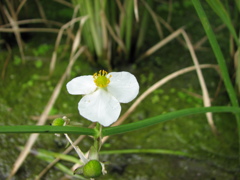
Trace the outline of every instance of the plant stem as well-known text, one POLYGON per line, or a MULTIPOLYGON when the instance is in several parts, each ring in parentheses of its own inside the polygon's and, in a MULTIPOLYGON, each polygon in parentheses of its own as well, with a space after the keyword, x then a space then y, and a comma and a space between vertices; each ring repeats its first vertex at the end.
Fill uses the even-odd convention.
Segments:
POLYGON ((88 135, 95 136, 96 132, 93 129, 89 128, 76 127, 68 126, 46 126, 48 125, 42 126, 31 125, 33 126, 22 125, 24 126, 0 126, 0 133, 60 133, 77 134, 88 135))
POLYGON ((163 122, 177 118, 183 117, 185 116, 203 113, 212 112, 225 112, 240 113, 240 108, 232 107, 228 107, 224 106, 226 107, 209 107, 193 108, 185 109, 177 111, 164 114, 146 119, 132 123, 122 125, 118 126, 104 128, 102 134, 103 132, 103 136, 107 136, 112 135, 119 134, 136 130, 160 123, 163 122))

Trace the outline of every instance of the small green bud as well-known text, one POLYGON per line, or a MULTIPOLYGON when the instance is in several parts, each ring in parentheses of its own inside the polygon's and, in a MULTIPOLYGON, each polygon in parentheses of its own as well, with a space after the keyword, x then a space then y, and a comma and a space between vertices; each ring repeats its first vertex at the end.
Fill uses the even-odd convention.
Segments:
POLYGON ((84 165, 83 169, 83 173, 84 177, 89 178, 95 178, 100 176, 101 174, 102 176, 102 167, 101 163, 97 160, 90 160, 89 162, 84 165))
POLYGON ((54 121, 52 122, 52 126, 63 126, 65 122, 64 119, 60 118, 58 118, 54 119, 54 121))

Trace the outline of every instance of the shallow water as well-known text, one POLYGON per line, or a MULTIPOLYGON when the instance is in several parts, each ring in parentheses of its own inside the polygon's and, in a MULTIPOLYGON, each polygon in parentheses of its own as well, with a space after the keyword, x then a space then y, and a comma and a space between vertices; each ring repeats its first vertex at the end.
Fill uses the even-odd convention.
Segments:
MULTIPOLYGON (((121 135, 112 136, 101 150, 142 149, 162 149, 180 151, 191 154, 194 158, 172 155, 144 153, 140 154, 117 154, 101 155, 101 160, 109 162, 107 166, 108 174, 100 179, 170 179, 235 179, 239 176, 237 135, 236 122, 233 116, 229 114, 215 114, 214 117, 218 132, 218 136, 213 135, 204 115, 198 115, 185 118, 180 118, 151 127, 121 135)), ((35 63, 30 61, 23 65, 14 65, 8 66, 7 72, 5 78, 1 83, 1 96, 0 100, 1 104, 1 125, 28 125, 37 123, 31 116, 39 116, 44 108, 57 81, 58 77, 66 66, 66 62, 59 62, 54 76, 47 79, 42 77, 47 74, 48 62, 44 62, 41 68, 36 68, 35 63)), ((191 92, 195 93, 199 91, 199 86, 197 82, 194 73, 190 73, 172 81, 154 92, 142 102, 132 115, 127 119, 125 123, 137 121, 164 113, 186 108, 202 106, 202 100, 192 95, 191 92)), ((11 169, 14 162, 20 152, 19 147, 23 147, 29 135, 27 134, 1 134, 0 137, 2 150, 0 152, 1 161, 0 168, 0 176, 2 179, 6 178, 11 169)), ((79 117, 77 109, 77 104, 81 96, 72 96, 67 93, 64 86, 59 97, 51 112, 52 114, 59 115, 69 114, 72 121, 80 121, 84 127, 91 123, 79 117)), ((13 179, 33 179, 36 174, 40 173, 47 163, 30 154, 17 174, 13 179)), ((63 152, 67 143, 64 138, 59 138, 51 134, 42 134, 33 147, 34 151, 39 148, 55 152, 63 152)), ((156 66, 154 65, 151 72, 147 72, 147 68, 135 69, 133 71, 140 83, 141 93, 160 78, 166 76, 167 66, 162 72, 156 71, 156 66)), ((63 174, 59 169, 53 168, 46 174, 45 179, 59 179, 63 174)), ((210 89, 215 89, 216 76, 212 76, 208 81, 210 89)), ((80 146, 85 150, 91 145, 91 139, 87 139, 82 142, 80 146)), ((224 91, 221 96, 214 101, 214 104, 224 104, 225 98, 224 91)), ((92 72, 90 65, 88 70, 80 68, 82 73, 88 74, 86 71, 92 72)), ((130 104, 122 104, 123 113, 130 104)), ((71 167, 71 163, 63 162, 66 166, 71 167)), ((86 62, 78 62, 76 65, 81 67, 81 64, 86 62)), ((73 74, 81 72, 75 68, 73 74)), ((215 73, 209 70, 209 75, 215 73)), ((78 157, 73 151, 71 154, 78 157)), ((72 135, 73 139, 78 138, 72 135)))
MULTIPOLYGON (((235 118, 230 114, 214 114, 214 121, 218 131, 218 135, 214 136, 204 114, 176 119, 136 131, 120 135, 112 136, 103 146, 102 150, 141 149, 161 149, 177 151, 188 153, 192 158, 181 156, 149 153, 115 154, 101 154, 100 159, 109 163, 107 166, 108 174, 98 179, 106 179, 159 180, 193 180, 211 179, 216 180, 237 180, 240 175, 237 128, 235 118)), ((52 92, 68 63, 66 59, 57 61, 57 65, 53 75, 48 78, 48 70, 53 44, 45 44, 41 38, 41 45, 35 45, 38 41, 36 37, 26 47, 27 61, 24 65, 18 59, 18 50, 14 48, 13 57, 9 62, 4 78, 0 82, 0 125, 32 125, 36 124, 35 118, 41 114, 49 99, 52 92), (43 54, 34 54, 37 50, 47 48, 43 54)), ((135 111, 125 122, 126 123, 138 121, 161 114, 182 109, 202 106, 202 100, 198 97, 201 92, 195 71, 178 77, 152 93, 139 105, 135 111)), ((152 56, 137 64, 125 66, 115 66, 116 71, 130 71, 135 74, 140 84, 141 94, 154 83, 171 73, 184 67, 193 65, 189 52, 179 44, 176 39, 152 56)), ((14 163, 20 152, 20 147, 24 146, 29 136, 28 134, 0 134, 1 149, 0 154, 0 179, 6 179, 14 163)), ((73 96, 68 94, 64 85, 58 98, 50 114, 60 116, 70 114, 70 119, 86 127, 91 123, 79 116, 77 106, 80 96, 73 96)), ((220 80, 219 76, 214 70, 206 69, 203 76, 207 79, 207 86, 213 99, 213 105, 228 105, 229 101, 224 86, 220 87, 220 92, 215 96, 220 80)), ((49 163, 37 158, 34 154, 30 154, 13 180, 33 179, 49 163)), ((51 134, 41 134, 32 150, 44 149, 55 152, 63 152, 66 148, 67 143, 65 139, 57 137, 51 134)), ((193 41, 199 40, 199 36, 202 37, 204 33, 197 31, 201 26, 194 16, 189 16, 194 12, 192 8, 187 16, 183 14, 187 13, 182 11, 182 15, 188 18, 187 30, 193 41)), ((75 64, 71 73, 71 78, 83 74, 92 74, 100 68, 92 67, 85 58, 81 58, 75 64)), ((215 59, 209 49, 205 51, 197 51, 201 63, 216 63, 215 59)), ((59 180, 65 174, 55 166, 45 175, 43 179, 59 180)), ((173 25, 175 30, 184 24, 180 16, 175 16, 173 25)), ((92 143, 91 138, 86 138, 80 145, 86 152, 92 143)), ((0 66, 2 68, 7 56, 7 51, 1 51, 0 66)), ((126 111, 130 104, 122 104, 122 112, 126 111)), ((148 41, 157 41, 153 32, 148 41)), ((61 162, 70 168, 73 163, 61 162)), ((221 38, 225 36, 224 32, 217 35, 221 38)), ((76 152, 70 152, 73 156, 77 157, 76 152)), ((78 136, 71 136, 74 140, 78 136)), ((145 49, 149 48, 147 44, 145 49)), ((47 124, 51 123, 50 119, 47 124)))

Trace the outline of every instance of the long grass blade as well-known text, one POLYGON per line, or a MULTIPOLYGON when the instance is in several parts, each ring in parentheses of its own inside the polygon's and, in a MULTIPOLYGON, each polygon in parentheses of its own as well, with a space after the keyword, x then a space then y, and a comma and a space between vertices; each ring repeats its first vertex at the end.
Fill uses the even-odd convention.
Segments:
POLYGON ((238 38, 234 27, 229 14, 223 5, 220 0, 207 0, 208 3, 215 12, 222 20, 226 25, 231 33, 237 45, 240 46, 240 42, 238 38))
POLYGON ((0 133, 48 133, 46 134, 51 133, 51 134, 60 133, 78 134, 94 136, 95 135, 95 131, 93 129, 80 127, 64 126, 54 126, 44 125, 38 126, 34 125, 32 126, 26 125, 22 125, 20 126, 0 126, 0 133))
MULTIPOLYGON (((232 84, 231 81, 226 64, 223 54, 216 39, 215 35, 212 29, 208 20, 208 18, 205 13, 199 0, 192 0, 194 6, 201 21, 205 31, 207 35, 212 48, 216 58, 219 65, 223 80, 224 83, 228 93, 231 103, 233 107, 239 107, 239 102, 232 84)), ((240 113, 235 113, 238 127, 238 133, 239 153, 240 155, 240 113)))
POLYGON ((189 153, 180 151, 167 150, 163 149, 123 149, 121 150, 113 150, 103 151, 105 150, 98 152, 101 154, 140 154, 138 153, 145 154, 143 153, 148 154, 155 154, 170 155, 186 157, 191 158, 195 158, 194 156, 189 153))
POLYGON ((236 113, 240 113, 240 108, 236 107, 223 106, 221 107, 210 107, 192 108, 180 110, 173 112, 171 112, 157 116, 150 118, 145 119, 137 122, 126 124, 118 126, 110 127, 105 128, 102 130, 103 136, 107 136, 124 133, 132 131, 137 130, 154 125, 159 123, 164 122, 178 118, 187 116, 210 112, 220 112, 222 113, 227 112, 236 113))

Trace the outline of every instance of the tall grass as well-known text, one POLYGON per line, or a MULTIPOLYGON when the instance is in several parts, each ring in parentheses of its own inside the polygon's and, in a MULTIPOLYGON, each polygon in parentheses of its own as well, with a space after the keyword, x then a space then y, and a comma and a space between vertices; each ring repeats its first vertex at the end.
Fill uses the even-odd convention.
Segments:
MULTIPOLYGON (((218 63, 226 89, 228 93, 229 98, 233 107, 239 107, 238 97, 237 96, 234 88, 230 78, 230 74, 228 70, 224 56, 218 42, 209 22, 208 18, 199 0, 192 0, 193 3, 199 17, 202 23, 204 29, 206 33, 212 48, 218 63)), ((222 19, 223 23, 225 23, 229 30, 231 35, 234 37, 235 42, 238 47, 236 53, 237 58, 239 61, 239 53, 240 41, 235 30, 234 24, 233 24, 229 14, 224 7, 222 3, 218 0, 211 0, 207 1, 212 8, 221 19, 222 19)), ((240 154, 240 113, 235 113, 236 118, 238 126, 239 150, 239 156, 240 154)), ((239 74, 239 63, 237 69, 237 74, 239 74)))

